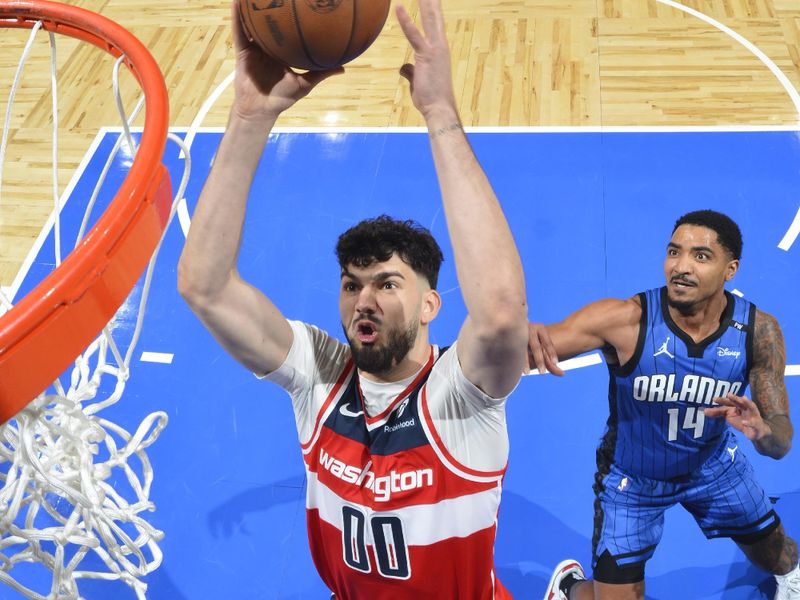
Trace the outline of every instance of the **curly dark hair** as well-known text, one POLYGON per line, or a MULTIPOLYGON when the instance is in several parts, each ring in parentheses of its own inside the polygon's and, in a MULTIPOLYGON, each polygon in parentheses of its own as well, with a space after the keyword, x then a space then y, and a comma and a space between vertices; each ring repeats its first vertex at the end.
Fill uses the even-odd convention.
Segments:
POLYGON ((724 214, 711 210, 700 210, 687 213, 677 220, 673 229, 673 234, 679 226, 686 224, 701 226, 711 229, 717 233, 718 241, 728 252, 733 259, 738 260, 741 258, 743 244, 742 235, 739 227, 731 218, 724 214))
POLYGON ((416 272, 427 279, 432 289, 436 289, 439 271, 443 258, 441 249, 429 230, 412 220, 398 221, 385 214, 377 217, 362 221, 339 236, 336 248, 336 256, 343 272, 349 264, 364 268, 373 263, 387 261, 395 253, 416 272))

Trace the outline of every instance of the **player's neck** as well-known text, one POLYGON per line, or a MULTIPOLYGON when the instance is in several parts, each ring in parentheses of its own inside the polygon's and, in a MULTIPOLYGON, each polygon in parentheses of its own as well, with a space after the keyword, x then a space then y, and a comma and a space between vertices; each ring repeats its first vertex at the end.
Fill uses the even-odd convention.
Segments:
POLYGON ((390 383, 403 380, 417 373, 427 362, 430 356, 430 346, 427 335, 422 335, 422 330, 420 330, 420 334, 415 344, 402 360, 393 365, 388 371, 380 373, 370 373, 359 369, 359 376, 368 380, 380 383, 390 383))
POLYGON ((680 310, 672 306, 668 306, 669 313, 675 324, 696 342, 701 341, 713 333, 719 328, 722 315, 727 307, 727 298, 723 289, 705 301, 692 306, 685 310, 680 310))

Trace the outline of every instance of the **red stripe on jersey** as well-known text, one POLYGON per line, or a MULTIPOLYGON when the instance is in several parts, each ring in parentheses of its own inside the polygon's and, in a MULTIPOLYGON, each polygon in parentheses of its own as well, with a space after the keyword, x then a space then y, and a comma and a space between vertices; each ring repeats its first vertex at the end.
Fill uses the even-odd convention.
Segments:
POLYGON ((302 452, 306 452, 313 441, 319 429, 322 425, 322 419, 332 401, 336 398, 345 382, 353 370, 354 366, 352 359, 349 359, 345 365, 341 374, 317 414, 314 427, 311 435, 307 441, 301 443, 302 452))
POLYGON ((367 414, 366 408, 364 404, 363 395, 359 385, 358 394, 366 420, 367 425, 372 425, 388 417, 395 407, 417 387, 422 379, 427 376, 434 362, 434 349, 431 345, 428 361, 414 379, 382 412, 375 416, 371 417, 367 414))
POLYGON ((442 455, 454 466, 467 474, 479 477, 502 477, 506 471, 506 467, 497 471, 485 471, 473 469, 466 466, 461 463, 450 454, 436 429, 431 416, 427 401, 427 384, 423 386, 420 395, 420 404, 422 408, 421 418, 424 419, 433 439, 431 441, 442 455))
POLYGON ((389 455, 371 455, 369 448, 353 440, 338 434, 324 425, 312 451, 305 454, 304 459, 309 470, 316 474, 319 482, 345 501, 383 511, 423 504, 434 504, 443 500, 460 497, 496 488, 498 481, 480 482, 470 481, 455 474, 443 464, 431 446, 426 445, 389 455))
MULTIPOLYGON (((388 552, 388 548, 380 549, 365 544, 368 561, 368 572, 348 566, 343 547, 343 532, 319 518, 318 511, 308 510, 307 515, 309 541, 313 559, 322 579, 339 600, 395 600, 399 598, 444 598, 478 600, 511 600, 512 596, 498 580, 493 578, 493 549, 496 527, 490 527, 463 538, 451 538, 426 546, 396 546, 394 560, 388 563, 389 572, 383 573, 377 557, 378 551, 388 552)), ((370 528, 370 523, 365 517, 364 526, 370 528)), ((347 543, 356 538, 348 536, 347 543)))

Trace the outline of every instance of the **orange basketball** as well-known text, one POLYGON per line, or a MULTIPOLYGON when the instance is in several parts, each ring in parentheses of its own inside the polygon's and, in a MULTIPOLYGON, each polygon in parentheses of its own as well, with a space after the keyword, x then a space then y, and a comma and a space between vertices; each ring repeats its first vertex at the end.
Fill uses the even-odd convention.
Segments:
POLYGON ((353 60, 367 49, 379 34, 388 15, 390 0, 240 0, 239 7, 246 32, 265 52, 288 66, 311 70, 321 70, 333 68, 353 60))

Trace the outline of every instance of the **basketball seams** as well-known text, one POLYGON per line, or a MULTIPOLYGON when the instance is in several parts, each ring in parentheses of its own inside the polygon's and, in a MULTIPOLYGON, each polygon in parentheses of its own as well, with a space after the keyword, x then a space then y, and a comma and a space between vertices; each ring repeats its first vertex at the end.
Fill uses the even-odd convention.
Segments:
MULTIPOLYGON (((256 25, 250 12, 242 8, 243 4, 239 3, 239 12, 244 22, 246 33, 263 48, 269 47, 269 44, 262 38, 260 29, 256 25)), ((268 53, 272 56, 273 56, 273 53, 268 53)))
POLYGON ((305 55, 309 62, 316 67, 325 68, 324 66, 316 62, 312 56, 303 32, 296 4, 297 0, 292 0, 292 18, 294 22, 302 48, 305 55))
POLYGON ((250 38, 270 56, 287 66, 312 70, 331 69, 350 61, 364 52, 380 34, 389 11, 389 0, 252 0, 240 3, 239 10, 243 25, 250 38))
POLYGON ((348 40, 344 47, 343 53, 339 57, 336 62, 338 64, 346 62, 346 58, 352 53, 352 46, 354 39, 356 30, 359 0, 352 0, 352 13, 351 26, 348 40))

